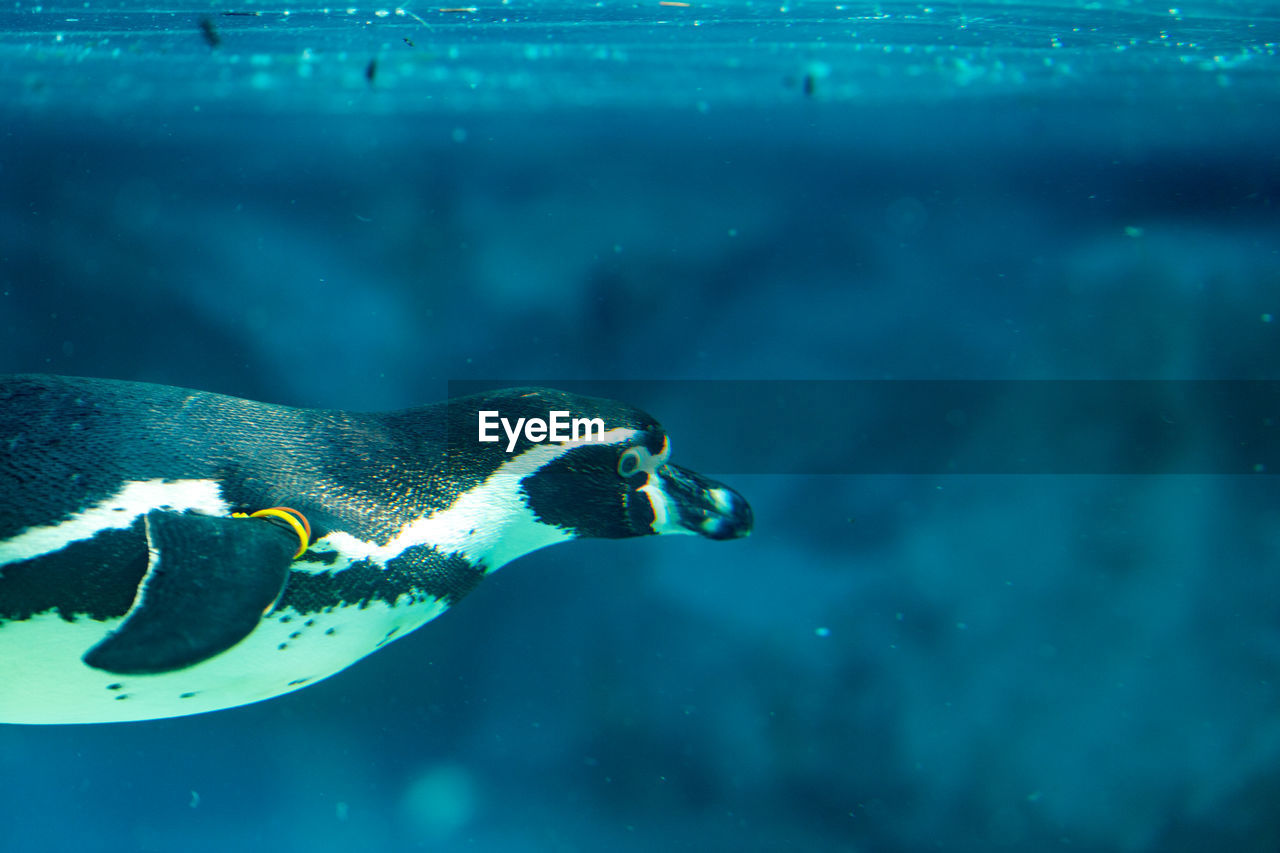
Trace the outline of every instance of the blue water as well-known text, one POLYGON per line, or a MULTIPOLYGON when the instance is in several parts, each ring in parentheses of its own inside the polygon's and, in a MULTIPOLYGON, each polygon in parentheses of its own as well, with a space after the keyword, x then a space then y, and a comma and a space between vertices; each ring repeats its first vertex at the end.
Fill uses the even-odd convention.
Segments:
MULTIPOLYGON (((38 371, 165 382, 294 405, 378 410, 440 400, 455 379, 1280 379, 1280 16, 1269 3, 693 3, 486 3, 471 11, 180 3, 13 3, 0 12, 0 372, 38 371)), ((536 553, 502 570, 448 615, 332 679, 278 700, 204 716, 112 726, 0 727, 4 850, 870 850, 1275 851, 1280 844, 1280 537, 1273 476, 800 476, 745 460, 720 476, 752 499, 758 528, 747 541, 578 542, 536 553)), ((687 403, 646 403, 671 431, 680 463, 680 435, 751 431, 687 403)), ((812 451, 800 422, 774 440, 781 459, 812 451)))

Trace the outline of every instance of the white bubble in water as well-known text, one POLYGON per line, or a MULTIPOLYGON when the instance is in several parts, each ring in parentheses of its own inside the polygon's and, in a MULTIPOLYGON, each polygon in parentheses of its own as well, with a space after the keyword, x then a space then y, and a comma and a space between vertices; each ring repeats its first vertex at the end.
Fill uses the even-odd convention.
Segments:
POLYGON ((439 839, 450 837, 467 825, 474 817, 476 809, 476 794, 473 774, 464 766, 448 762, 425 766, 410 782, 402 798, 401 809, 405 819, 416 835, 439 839))

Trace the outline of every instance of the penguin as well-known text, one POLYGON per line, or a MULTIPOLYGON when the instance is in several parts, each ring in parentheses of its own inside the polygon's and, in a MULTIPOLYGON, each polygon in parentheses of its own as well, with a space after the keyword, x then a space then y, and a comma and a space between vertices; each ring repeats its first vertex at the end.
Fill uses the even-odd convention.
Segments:
POLYGON ((34 724, 135 721, 210 712, 280 696, 327 678, 436 618, 503 565, 541 547, 585 537, 622 538, 679 532, 721 541, 746 536, 754 523, 748 501, 729 487, 669 462, 671 443, 660 424, 643 411, 619 402, 533 387, 512 388, 404 410, 378 413, 293 408, 194 390, 128 381, 37 375, 0 376, 0 722, 34 724), (599 425, 571 437, 531 426, 558 411, 599 425), (483 441, 485 420, 500 417, 508 435, 483 441))

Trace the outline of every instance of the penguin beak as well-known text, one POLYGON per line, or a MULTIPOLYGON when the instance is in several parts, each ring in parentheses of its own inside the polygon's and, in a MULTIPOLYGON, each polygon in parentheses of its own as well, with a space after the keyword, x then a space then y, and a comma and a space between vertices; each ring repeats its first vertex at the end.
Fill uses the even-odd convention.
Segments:
POLYGON ((744 537, 752 531, 753 515, 750 505, 740 494, 719 482, 672 464, 663 464, 657 470, 649 485, 641 489, 648 492, 655 509, 654 533, 693 533, 715 540, 724 540, 744 537), (653 486, 652 481, 657 480, 657 489, 653 486))

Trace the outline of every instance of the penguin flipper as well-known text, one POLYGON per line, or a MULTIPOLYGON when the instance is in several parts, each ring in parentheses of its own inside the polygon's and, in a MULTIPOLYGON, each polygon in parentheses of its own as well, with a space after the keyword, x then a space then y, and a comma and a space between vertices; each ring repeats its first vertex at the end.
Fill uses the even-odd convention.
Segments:
POLYGON ((150 562, 136 597, 122 624, 82 656, 87 665, 117 674, 156 674, 190 667, 234 646, 254 629, 281 594, 298 541, 296 534, 280 525, 259 519, 219 517, 154 510, 145 515, 150 562))

